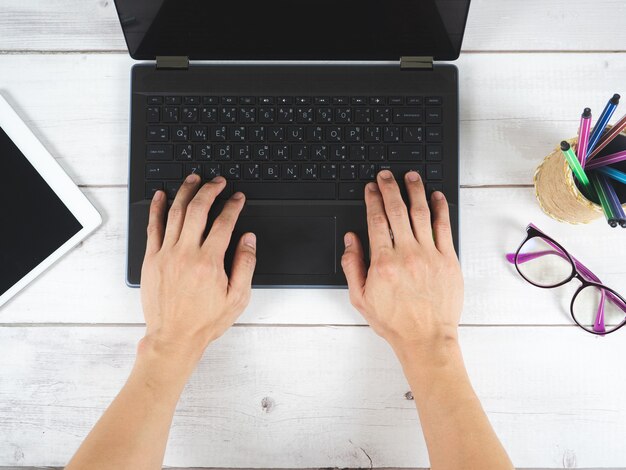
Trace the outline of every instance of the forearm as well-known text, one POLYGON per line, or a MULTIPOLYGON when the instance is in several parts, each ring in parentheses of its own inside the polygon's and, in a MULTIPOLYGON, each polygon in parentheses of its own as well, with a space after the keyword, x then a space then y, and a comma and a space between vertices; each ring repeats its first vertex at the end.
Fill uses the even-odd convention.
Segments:
POLYGON ((497 470, 514 468, 491 426, 472 387, 464 365, 457 339, 447 339, 440 345, 434 346, 426 353, 415 348, 405 347, 396 350, 411 388, 418 411, 428 448, 432 470, 463 469, 497 470))
POLYGON ((123 469, 144 470, 161 469, 170 426, 177 402, 195 363, 195 359, 174 357, 152 345, 146 345, 144 340, 140 347, 134 367, 125 385, 85 440, 67 467, 66 470, 94 470, 123 469))

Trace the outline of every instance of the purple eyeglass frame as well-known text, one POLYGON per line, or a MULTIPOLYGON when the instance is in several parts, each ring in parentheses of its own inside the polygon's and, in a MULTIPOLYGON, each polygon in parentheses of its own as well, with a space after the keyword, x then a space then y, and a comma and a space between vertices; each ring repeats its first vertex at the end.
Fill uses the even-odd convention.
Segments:
POLYGON ((575 278, 581 282, 579 289, 574 293, 570 305, 570 313, 575 323, 587 332, 598 335, 604 335, 615 332, 626 324, 626 316, 623 322, 610 331, 606 331, 604 320, 604 306, 607 299, 626 313, 626 300, 619 294, 609 287, 604 285, 596 275, 566 250, 557 242, 531 223, 526 228, 527 235, 514 254, 509 252, 506 256, 507 261, 515 265, 517 271, 524 280, 537 287, 547 289, 559 287, 568 283, 575 278), (550 254, 555 254, 569 261, 573 270, 567 279, 557 284, 550 286, 539 285, 526 278, 519 268, 519 264, 550 254), (597 313, 594 321, 593 330, 588 329, 579 323, 574 314, 574 303, 577 297, 583 289, 590 286, 594 286, 600 289, 601 295, 597 313), (555 250, 546 250, 533 253, 520 254, 521 249, 531 238, 541 237, 549 245, 555 250))

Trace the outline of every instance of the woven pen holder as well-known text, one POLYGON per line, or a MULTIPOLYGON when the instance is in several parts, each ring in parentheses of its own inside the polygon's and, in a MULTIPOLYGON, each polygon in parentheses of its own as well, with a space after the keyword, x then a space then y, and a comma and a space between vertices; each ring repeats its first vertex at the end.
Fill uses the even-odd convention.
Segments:
MULTIPOLYGON (((604 216, 601 207, 597 204, 587 199, 576 186, 572 172, 560 148, 556 149, 546 157, 536 170, 534 177, 535 193, 540 206, 545 213, 556 220, 573 224, 585 224, 604 216)), ((577 142, 577 137, 567 141, 574 147, 577 142)))

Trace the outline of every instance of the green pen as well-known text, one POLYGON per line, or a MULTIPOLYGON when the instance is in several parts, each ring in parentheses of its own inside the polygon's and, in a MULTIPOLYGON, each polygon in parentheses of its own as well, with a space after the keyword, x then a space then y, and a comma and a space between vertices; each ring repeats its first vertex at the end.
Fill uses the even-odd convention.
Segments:
POLYGON ((578 180, 585 188, 588 192, 592 193, 591 189, 590 182, 587 176, 570 145, 567 141, 562 141, 560 146, 561 150, 565 157, 571 169, 575 176, 578 180))
POLYGON ((618 221, 612 209, 608 199, 608 196, 603 188, 598 176, 595 172, 591 172, 591 179, 599 201, 608 223, 611 227, 615 227, 618 225, 618 221))

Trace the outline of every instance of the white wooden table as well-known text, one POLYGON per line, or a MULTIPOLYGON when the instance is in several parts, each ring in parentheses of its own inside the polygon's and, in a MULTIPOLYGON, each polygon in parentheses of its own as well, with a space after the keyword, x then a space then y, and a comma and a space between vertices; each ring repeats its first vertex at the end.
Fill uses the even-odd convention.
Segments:
MULTIPOLYGON (((585 105, 599 112, 613 92, 626 93, 626 3, 622 0, 474 0, 462 55, 458 62, 461 80, 461 259, 466 281, 466 300, 460 333, 467 366, 485 409, 517 467, 626 467, 626 330, 604 338, 592 337, 572 325, 567 306, 572 290, 541 291, 520 280, 502 256, 521 242, 527 222, 533 221, 564 244, 610 284, 626 287, 626 231, 610 230, 602 221, 586 226, 562 225, 541 214, 530 186, 535 166, 559 141, 576 133, 578 116, 585 105)), ((0 90, 103 214, 104 226, 0 311, 0 466, 63 466, 122 384, 132 365, 135 346, 143 331, 139 293, 124 284, 129 87, 129 59, 111 0, 0 0, 0 90)), ((342 290, 258 290, 239 324, 211 346, 185 391, 175 417, 165 464, 182 467, 428 467, 427 453, 406 382, 389 348, 368 329, 342 290)))

